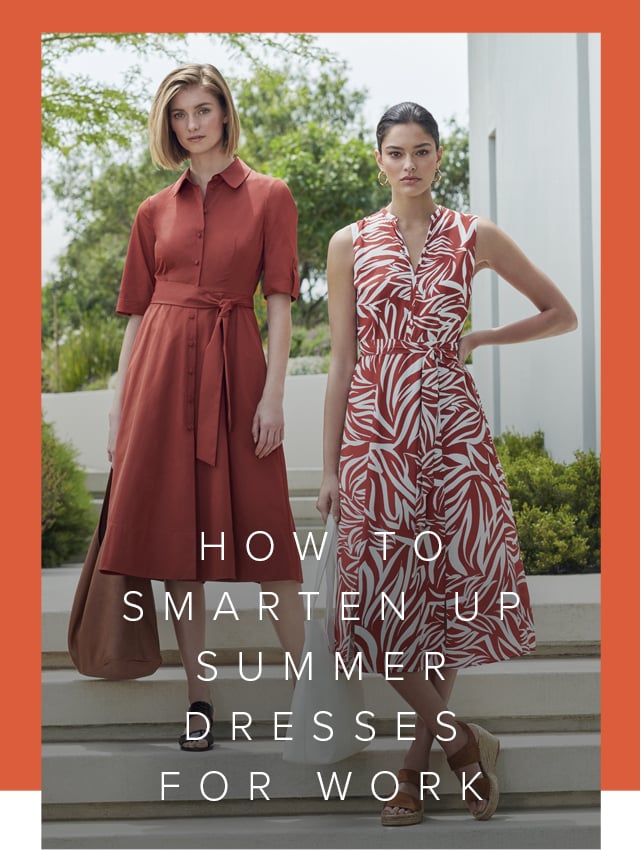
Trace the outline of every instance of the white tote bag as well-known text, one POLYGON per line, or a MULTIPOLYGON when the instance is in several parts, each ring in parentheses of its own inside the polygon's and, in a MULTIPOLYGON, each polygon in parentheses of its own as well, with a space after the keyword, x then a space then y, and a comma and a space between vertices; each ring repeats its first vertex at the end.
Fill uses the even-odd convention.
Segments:
POLYGON ((288 741, 284 742, 283 759, 289 762, 318 764, 329 764, 351 756, 367 746, 371 732, 363 726, 356 723, 356 717, 364 708, 363 688, 356 669, 348 679, 340 670, 336 676, 334 652, 329 648, 334 646, 333 630, 335 617, 334 589, 336 568, 336 525, 330 514, 327 524, 327 532, 315 589, 318 594, 324 573, 327 589, 325 623, 314 617, 317 595, 311 607, 311 619, 305 622, 305 641, 303 651, 303 660, 311 652, 312 674, 310 679, 307 668, 296 684, 291 706, 292 715, 288 741), (358 740, 357 735, 367 740, 358 740))

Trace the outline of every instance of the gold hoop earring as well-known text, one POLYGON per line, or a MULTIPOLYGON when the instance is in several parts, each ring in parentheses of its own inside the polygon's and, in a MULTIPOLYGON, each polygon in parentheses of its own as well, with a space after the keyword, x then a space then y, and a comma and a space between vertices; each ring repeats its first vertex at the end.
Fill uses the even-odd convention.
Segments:
POLYGON ((439 168, 438 167, 433 178, 432 182, 434 185, 438 185, 441 181, 443 176, 439 168))
POLYGON ((389 181, 388 177, 385 172, 384 173, 382 170, 378 172, 377 178, 379 185, 383 187, 389 185, 389 181))

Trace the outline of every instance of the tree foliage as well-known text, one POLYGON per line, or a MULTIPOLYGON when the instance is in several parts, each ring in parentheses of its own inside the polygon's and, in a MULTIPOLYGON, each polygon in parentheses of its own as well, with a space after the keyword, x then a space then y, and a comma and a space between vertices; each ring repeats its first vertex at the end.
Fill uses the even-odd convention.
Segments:
MULTIPOLYGON (((150 96, 149 86, 140 64, 131 64, 120 86, 115 86, 101 82, 85 73, 74 73, 65 68, 65 61, 71 57, 101 52, 127 51, 142 60, 151 57, 165 56, 179 64, 189 62, 187 33, 44 33, 41 38, 42 86, 42 144, 44 150, 67 156, 73 150, 91 151, 130 147, 141 139, 146 125, 150 96)), ((209 33, 213 46, 222 45, 233 54, 245 57, 253 66, 261 67, 267 56, 275 54, 296 55, 306 60, 327 61, 327 53, 316 46, 314 36, 308 34, 226 33, 209 33)))
POLYGON ((366 140, 362 112, 367 92, 349 87, 347 65, 336 62, 311 75, 306 69, 289 65, 274 69, 262 69, 238 87, 238 101, 243 129, 243 143, 240 154, 256 169, 284 179, 293 193, 299 212, 298 248, 301 279, 301 296, 293 309, 294 320, 308 327, 326 319, 326 288, 324 282, 327 245, 332 234, 342 226, 376 209, 379 197, 372 147, 366 140))
POLYGON ((469 131, 457 123, 456 118, 451 118, 445 122, 445 129, 441 131, 443 149, 443 156, 440 170, 443 176, 440 182, 435 186, 433 194, 437 202, 449 208, 464 212, 469 212, 469 131))

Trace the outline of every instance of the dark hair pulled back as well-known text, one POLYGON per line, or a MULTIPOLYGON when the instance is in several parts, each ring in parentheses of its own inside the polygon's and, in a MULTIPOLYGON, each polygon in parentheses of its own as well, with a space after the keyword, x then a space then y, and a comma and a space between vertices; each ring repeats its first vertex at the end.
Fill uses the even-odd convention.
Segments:
POLYGON ((413 102, 402 102, 391 107, 385 112, 378 123, 376 130, 376 137, 379 154, 382 150, 382 144, 385 136, 391 127, 400 124, 417 124, 422 127, 425 132, 432 137, 437 148, 439 147, 439 132, 438 125, 432 114, 423 107, 413 102))

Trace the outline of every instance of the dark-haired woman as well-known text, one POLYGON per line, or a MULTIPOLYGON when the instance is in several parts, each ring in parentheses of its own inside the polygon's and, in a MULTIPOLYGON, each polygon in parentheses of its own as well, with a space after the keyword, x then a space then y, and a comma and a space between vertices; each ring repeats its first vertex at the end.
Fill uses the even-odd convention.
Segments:
POLYGON ((296 253, 297 213, 291 194, 284 182, 255 172, 235 156, 240 134, 239 118, 226 81, 212 64, 192 64, 174 69, 159 85, 150 114, 151 153, 158 165, 178 171, 188 159, 190 164, 175 183, 146 200, 139 207, 133 227, 117 307, 119 313, 130 316, 122 348, 110 424, 108 452, 114 466, 108 525, 101 553, 101 570, 164 580, 173 600, 174 628, 186 675, 190 710, 187 731, 179 742, 183 751, 203 751, 213 746, 211 696, 200 654, 205 648, 205 580, 254 581, 278 596, 275 625, 282 646, 299 658, 304 637, 300 558, 294 542, 283 451, 283 392, 291 329, 290 308, 299 286, 296 253), (268 328, 267 366, 253 308, 253 296, 260 279, 267 302, 268 328))
POLYGON ((324 475, 317 506, 325 519, 330 511, 339 523, 337 595, 351 606, 336 622, 336 649, 348 663, 360 652, 365 671, 382 673, 417 714, 415 737, 399 774, 399 792, 382 811, 384 825, 418 824, 423 816, 421 773, 428 770, 431 745, 437 739, 462 784, 464 800, 476 819, 491 818, 499 797, 495 766, 500 744, 487 730, 455 719, 447 709, 457 670, 531 653, 535 641, 529 598, 507 489, 473 379, 464 365, 467 355, 480 345, 515 343, 564 333, 577 327, 575 313, 560 291, 497 226, 488 221, 439 206, 432 198, 431 186, 439 181, 442 152, 437 124, 429 112, 415 103, 401 103, 387 111, 377 127, 379 182, 390 187, 391 201, 385 208, 335 233, 328 249, 328 280, 332 354, 325 405, 324 475), (473 275, 489 267, 533 302, 537 313, 503 327, 460 334, 468 311, 473 275))

